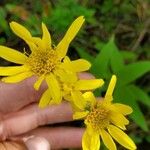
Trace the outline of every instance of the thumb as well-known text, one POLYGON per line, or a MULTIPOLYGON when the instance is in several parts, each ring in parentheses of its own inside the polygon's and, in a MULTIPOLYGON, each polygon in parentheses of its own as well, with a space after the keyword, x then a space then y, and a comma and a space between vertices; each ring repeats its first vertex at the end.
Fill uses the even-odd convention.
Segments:
POLYGON ((39 137, 31 136, 27 138, 23 138, 23 142, 24 141, 26 146, 28 149, 29 150, 50 150, 51 148, 50 147, 50 143, 43 137, 39 137))

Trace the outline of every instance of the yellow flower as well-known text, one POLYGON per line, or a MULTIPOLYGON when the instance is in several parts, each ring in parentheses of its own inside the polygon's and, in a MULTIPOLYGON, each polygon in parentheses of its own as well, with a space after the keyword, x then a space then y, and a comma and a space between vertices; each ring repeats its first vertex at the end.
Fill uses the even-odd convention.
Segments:
POLYGON ((110 150, 116 150, 116 146, 114 142, 115 139, 119 144, 120 144, 126 148, 128 149, 132 149, 132 150, 136 149, 136 146, 129 136, 122 131, 126 129, 125 125, 129 124, 129 121, 124 117, 127 115, 131 113, 132 111, 131 107, 128 106, 123 104, 116 103, 112 104, 112 96, 113 92, 116 82, 116 77, 117 76, 113 75, 109 85, 107 91, 103 100, 98 100, 97 102, 94 96, 91 92, 87 92, 80 98, 81 104, 78 103, 80 108, 82 111, 74 113, 74 119, 79 119, 84 118, 85 121, 84 121, 87 127, 84 133, 82 140, 82 144, 83 150, 99 150, 100 146, 100 139, 98 138, 101 138, 106 147, 110 150))
MULTIPOLYGON (((60 78, 60 84, 62 92, 63 98, 68 101, 72 102, 73 105, 77 103, 81 103, 80 102, 78 99, 82 96, 82 92, 85 91, 93 90, 100 87, 104 84, 104 81, 101 79, 94 79, 84 80, 79 79, 77 75, 76 74, 72 74, 71 72, 66 74, 65 76, 60 74, 62 73, 60 72, 56 72, 59 74, 60 78)), ((53 103, 52 100, 51 103, 53 103)), ((68 62, 69 64, 69 59, 68 62)), ((75 107, 77 107, 76 105, 75 107)))
POLYGON ((63 38, 55 48, 52 45, 50 33, 49 33, 47 28, 43 22, 42 24, 42 28, 43 34, 42 38, 37 37, 33 37, 29 31, 23 26, 15 22, 10 22, 10 26, 14 33, 21 38, 29 45, 31 52, 31 54, 24 54, 18 51, 8 47, 0 46, 0 57, 17 64, 20 64, 20 66, 2 67, 0 67, 0 75, 3 76, 7 76, 2 79, 3 82, 12 83, 20 82, 21 81, 25 79, 34 75, 38 76, 38 80, 35 82, 34 87, 37 91, 44 79, 46 81, 48 85, 48 89, 45 92, 41 98, 44 104, 41 104, 41 106, 47 106, 44 102, 48 102, 47 100, 53 99, 57 105, 58 104, 59 104, 62 98, 62 94, 58 80, 59 76, 55 73, 61 71, 63 76, 68 72, 72 72, 73 69, 69 71, 69 68, 75 68, 73 72, 74 73, 75 73, 88 70, 90 67, 90 63, 87 61, 83 59, 79 59, 74 61, 70 61, 70 63, 65 65, 64 63, 66 54, 70 43, 76 35, 81 27, 85 20, 83 16, 80 16, 72 23, 68 30, 63 38))

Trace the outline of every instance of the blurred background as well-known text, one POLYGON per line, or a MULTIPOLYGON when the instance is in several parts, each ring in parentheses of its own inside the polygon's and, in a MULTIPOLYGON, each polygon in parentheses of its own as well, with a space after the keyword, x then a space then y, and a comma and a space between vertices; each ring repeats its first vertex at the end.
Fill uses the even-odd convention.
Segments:
MULTIPOLYGON (((3 45, 17 49, 23 52, 24 48, 28 49, 27 45, 20 39, 13 34, 9 27, 9 22, 15 21, 27 27, 34 36, 41 36, 41 22, 43 21, 47 26, 52 36, 54 45, 56 45, 61 39, 74 19, 81 15, 85 15, 86 22, 78 35, 71 44, 68 53, 71 59, 84 58, 91 62, 92 66, 90 70, 96 77, 105 79, 106 85, 101 89, 96 90, 94 95, 103 96, 106 90, 107 84, 112 74, 116 74, 118 78, 117 86, 114 95, 114 101, 124 103, 130 105, 134 110, 133 114, 130 117, 131 123, 128 127, 127 133, 133 138, 137 145, 139 150, 148 150, 150 145, 150 0, 91 0, 93 1, 85 0, 12 0, 0 0, 0 45, 3 45)), ((10 65, 10 63, 0 59, 1 65, 5 66, 10 65)), ((102 150, 107 149, 103 146, 102 150)))

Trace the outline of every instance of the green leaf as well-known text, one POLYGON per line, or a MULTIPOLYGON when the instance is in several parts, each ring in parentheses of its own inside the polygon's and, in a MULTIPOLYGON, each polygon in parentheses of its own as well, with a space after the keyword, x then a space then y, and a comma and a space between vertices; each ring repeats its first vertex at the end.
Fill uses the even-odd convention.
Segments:
POLYGON ((109 71, 109 66, 110 60, 112 53, 113 50, 112 47, 114 44, 113 45, 114 38, 111 38, 109 42, 104 46, 103 47, 102 49, 97 56, 94 61, 90 71, 97 77, 108 78, 111 74, 110 69, 109 71))
POLYGON ((110 61, 111 61, 111 68, 113 72, 113 73, 117 73, 120 69, 122 69, 124 65, 124 61, 120 51, 119 50, 116 45, 114 41, 114 38, 111 45, 111 47, 113 52, 112 53, 110 61))
POLYGON ((134 122, 141 127, 144 131, 148 131, 148 127, 143 114, 137 102, 136 101, 136 97, 133 93, 130 88, 130 86, 128 87, 129 86, 125 86, 121 87, 117 87, 117 88, 114 93, 114 100, 115 98, 114 102, 115 101, 129 105, 131 108, 132 106, 133 111, 134 112, 130 115, 134 122))
POLYGON ((146 73, 150 71, 150 61, 141 61, 137 62, 124 66, 117 74, 120 81, 120 84, 123 85, 127 84, 134 81, 138 78, 145 74, 146 73))
POLYGON ((124 50, 120 52, 122 53, 121 54, 124 60, 128 62, 132 62, 136 60, 138 55, 133 52, 124 50))
POLYGON ((81 58, 83 58, 87 60, 92 63, 94 61, 94 57, 84 50, 82 49, 76 48, 77 51, 81 58))
POLYGON ((148 94, 146 92, 135 85, 130 85, 129 87, 132 91, 134 95, 135 95, 137 100, 146 105, 150 107, 150 98, 148 94))

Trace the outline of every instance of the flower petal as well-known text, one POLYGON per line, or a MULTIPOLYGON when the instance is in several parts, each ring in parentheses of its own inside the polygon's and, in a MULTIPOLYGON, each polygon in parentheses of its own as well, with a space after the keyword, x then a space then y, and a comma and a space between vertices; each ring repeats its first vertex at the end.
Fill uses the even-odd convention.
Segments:
POLYGON ((132 113, 133 111, 131 107, 130 106, 118 103, 113 104, 112 106, 114 109, 115 110, 123 114, 123 115, 127 115, 132 113))
POLYGON ((28 71, 29 72, 24 72, 13 76, 7 77, 2 78, 2 81, 6 83, 16 83, 21 81, 32 76, 34 74, 32 72, 28 71))
POLYGON ((81 72, 89 70, 89 69, 91 66, 91 65, 87 60, 83 59, 77 59, 79 60, 69 61, 71 62, 66 62, 62 63, 61 67, 62 65, 62 69, 63 68, 72 72, 76 72, 74 73, 79 72, 81 72))
POLYGON ((43 76, 40 76, 34 84, 34 86, 35 90, 39 90, 40 86, 45 78, 45 75, 41 75, 43 76))
POLYGON ((57 44, 56 50, 58 53, 60 57, 61 58, 62 58, 66 55, 69 45, 76 35, 80 29, 84 21, 85 20, 83 16, 81 16, 77 18, 71 25, 63 38, 58 45, 57 44))
POLYGON ((4 58, 6 60, 13 62, 13 63, 24 64, 28 57, 22 53, 18 51, 4 46, 0 46, 0 57, 4 58))
POLYGON ((124 130, 126 129, 125 126, 126 125, 130 124, 129 123, 129 121, 121 114, 117 112, 111 111, 110 118, 111 118, 111 122, 115 125, 119 127, 124 130))
POLYGON ((116 150, 116 145, 113 140, 109 133, 108 134, 105 130, 101 130, 100 134, 102 138, 102 140, 107 148, 110 150, 116 150))
POLYGON ((79 59, 77 60, 71 61, 71 66, 74 72, 80 72, 89 70, 89 69, 91 66, 90 62, 86 61, 88 60, 83 59, 79 59))
POLYGON ((18 66, 4 67, 0 67, 0 76, 10 76, 18 74, 24 72, 29 71, 29 68, 27 66, 23 65, 24 66, 18 66))
POLYGON ((52 99, 55 103, 56 104, 60 104, 60 103, 62 99, 62 94, 60 88, 60 86, 55 76, 51 73, 52 74, 47 75, 46 77, 46 81, 50 90, 52 98, 52 99))
POLYGON ((43 33, 42 40, 45 45, 46 48, 51 48, 51 37, 49 32, 45 24, 43 22, 42 25, 42 29, 43 33))
POLYGON ((39 105, 40 108, 44 108, 44 107, 48 106, 51 99, 51 94, 49 89, 47 89, 43 94, 40 100, 39 105))
POLYGON ((79 91, 72 91, 71 94, 73 101, 73 102, 79 109, 84 110, 86 106, 86 102, 82 95, 83 94, 79 91))
POLYGON ((110 82, 107 90, 105 96, 104 100, 108 101, 112 101, 112 96, 116 83, 117 78, 115 77, 117 76, 113 75, 110 82))
POLYGON ((100 148, 100 141, 99 134, 94 132, 92 133, 88 131, 88 128, 87 128, 84 133, 82 139, 82 146, 83 150, 99 150, 100 148))
POLYGON ((75 83, 77 81, 77 77, 76 73, 68 72, 64 71, 66 70, 60 69, 58 69, 53 73, 58 76, 62 82, 67 83, 75 83))
POLYGON ((118 128, 112 125, 111 124, 108 128, 108 130, 111 135, 117 142, 123 146, 128 149, 135 150, 136 148, 136 146, 130 137, 121 130, 118 128))
POLYGON ((45 45, 42 40, 41 38, 37 37, 32 37, 32 41, 36 46, 37 47, 36 50, 43 51, 47 50, 46 49, 45 45))
POLYGON ((23 26, 16 22, 12 21, 10 24, 10 27, 15 34, 22 39, 26 41, 27 39, 29 41, 32 37, 29 31, 23 26))
POLYGON ((84 111, 82 112, 75 112, 73 115, 73 119, 76 120, 81 119, 87 116, 89 112, 88 111, 84 111))
POLYGON ((86 102, 86 108, 89 107, 90 108, 94 107, 95 103, 96 103, 96 99, 93 93, 91 92, 86 92, 81 96, 83 96, 86 102))
POLYGON ((80 80, 76 82, 75 87, 76 90, 92 90, 102 86, 104 83, 105 82, 101 79, 93 79, 89 80, 80 80))

